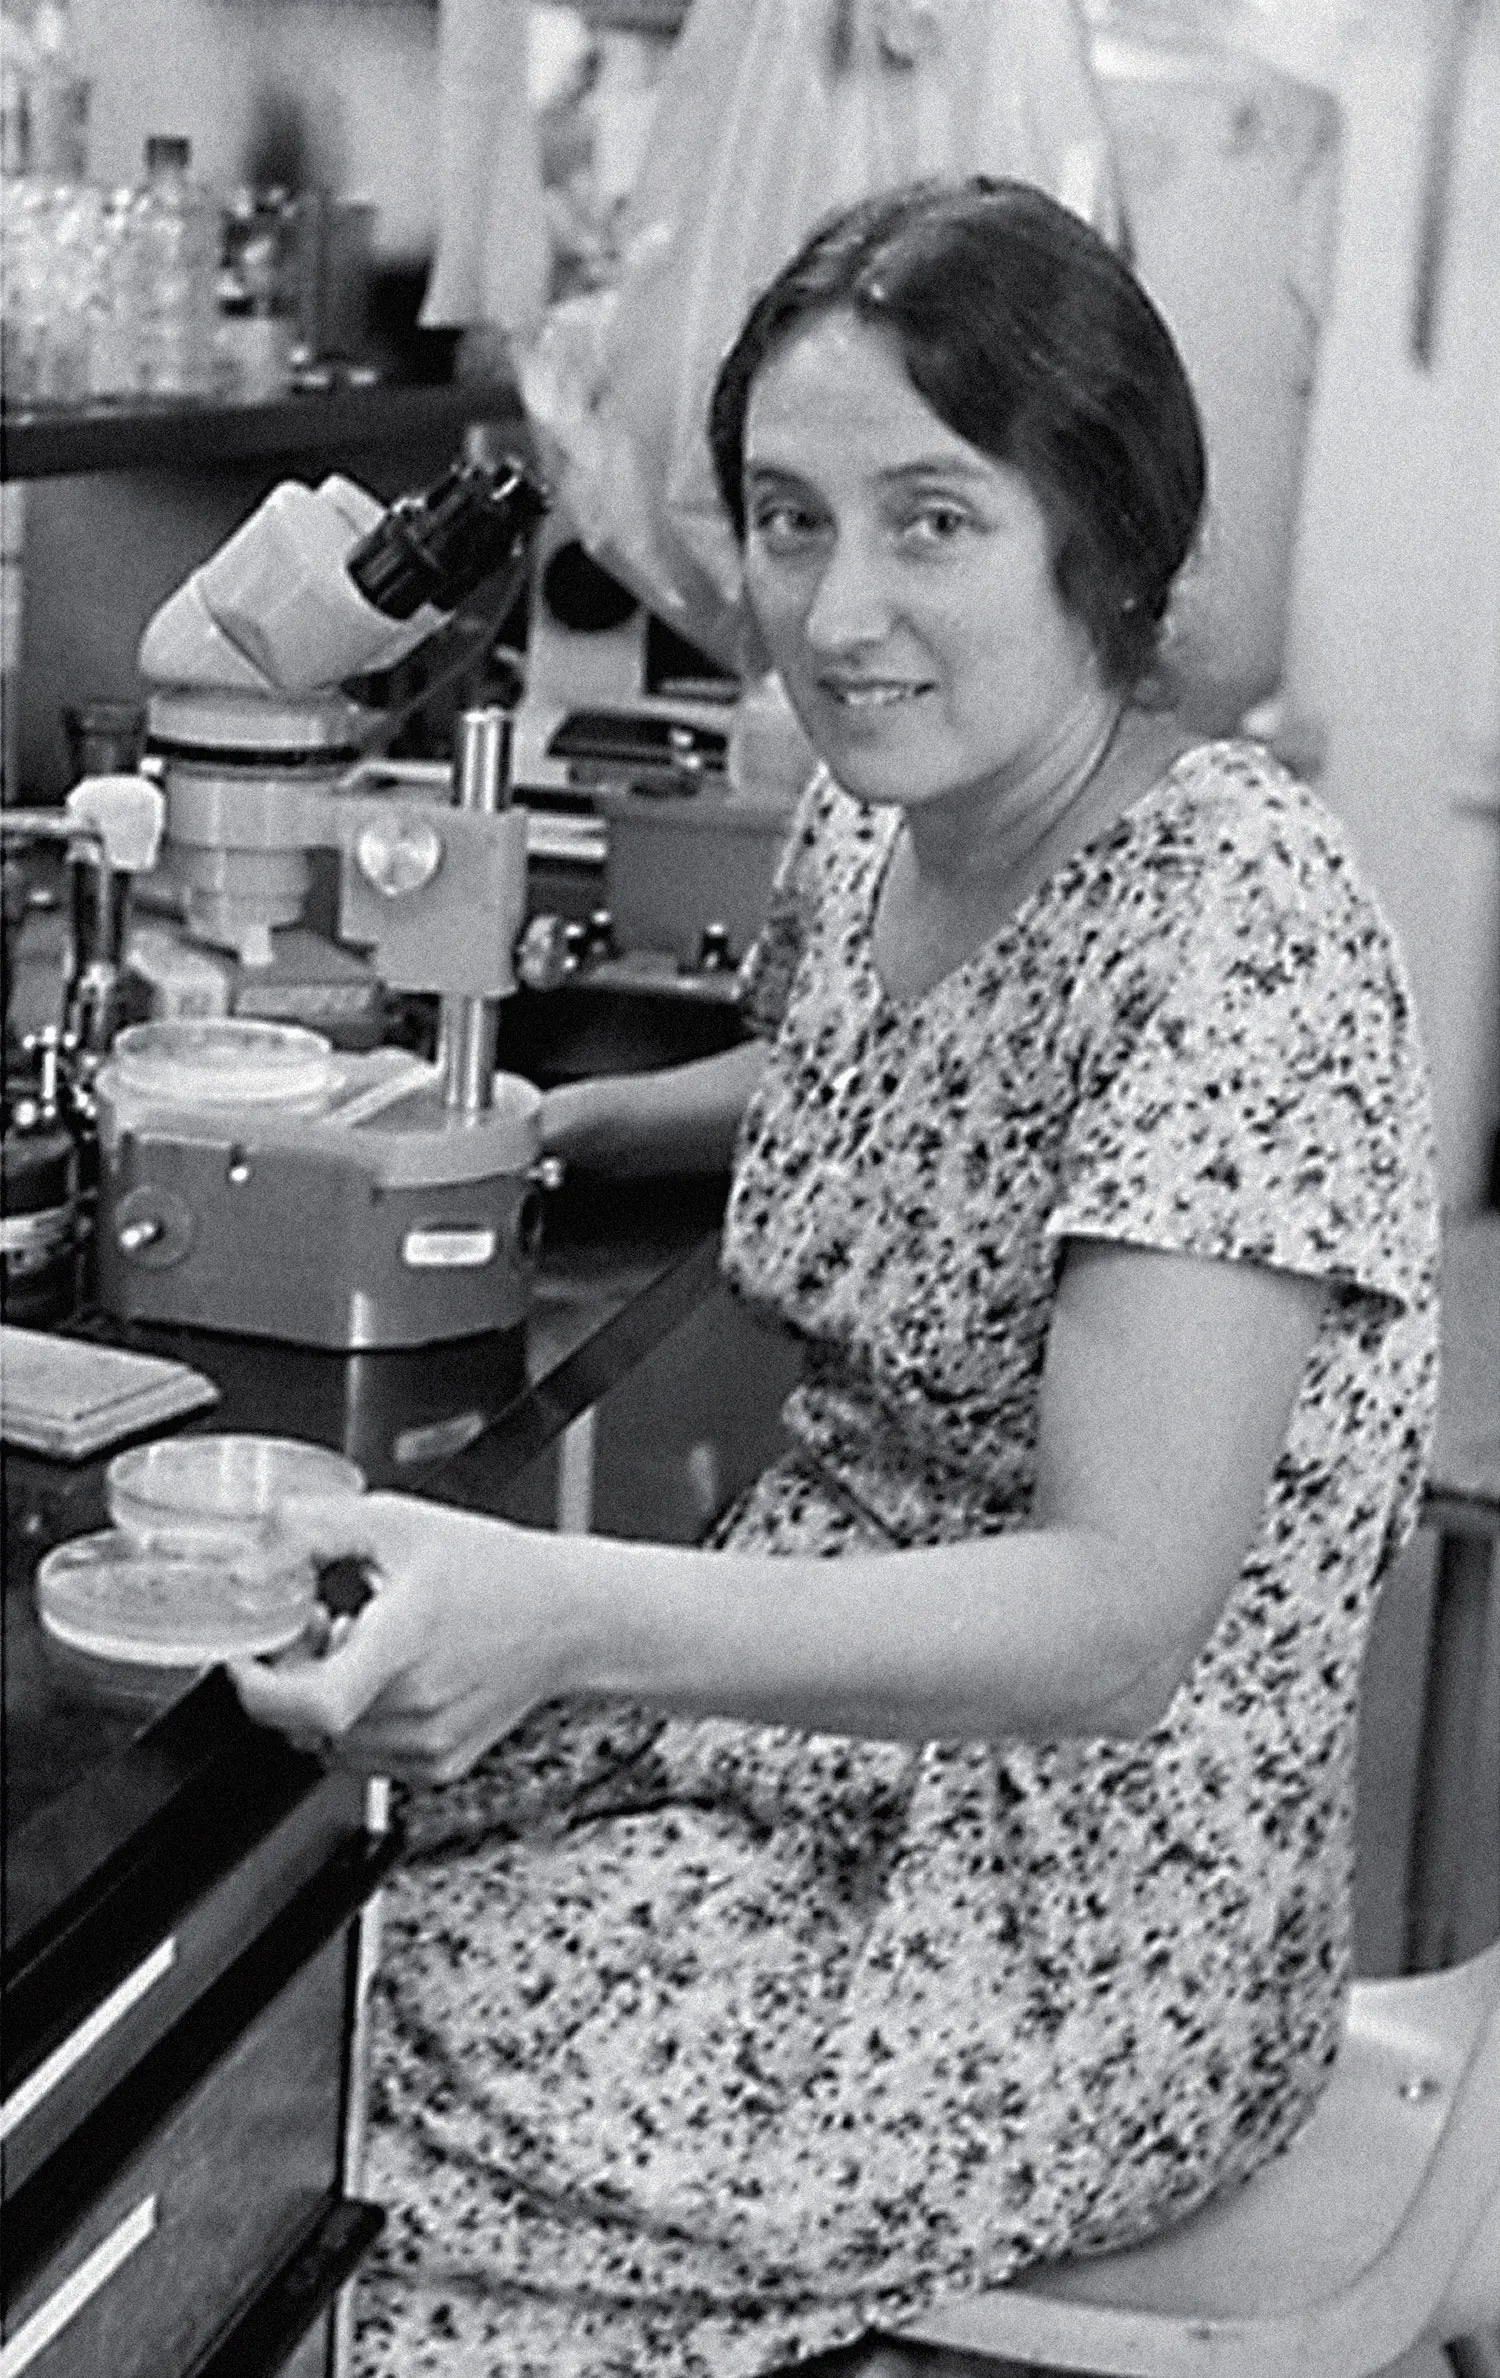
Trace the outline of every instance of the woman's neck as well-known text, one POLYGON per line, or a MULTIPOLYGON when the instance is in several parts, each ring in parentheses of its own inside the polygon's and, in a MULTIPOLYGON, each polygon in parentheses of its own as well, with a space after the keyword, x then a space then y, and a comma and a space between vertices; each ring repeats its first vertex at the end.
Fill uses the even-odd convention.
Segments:
POLYGON ((935 895, 950 887, 971 893, 979 882, 1000 883, 1024 873, 1027 863, 1062 830, 1099 777, 1118 737, 1124 708, 1120 698, 1102 689, 1069 712, 1045 743, 1024 765, 985 785, 966 787, 952 795, 905 812, 904 827, 915 872, 935 895))
POLYGON ((890 998, 914 999, 981 949, 1073 852, 1095 839, 1169 768, 1193 740, 1171 716, 1126 709, 1094 723, 1093 741, 1075 744, 1072 771, 1039 783, 1039 796, 1021 816, 1008 804, 1003 817, 958 804, 907 812, 880 886, 873 924, 875 968, 890 998))

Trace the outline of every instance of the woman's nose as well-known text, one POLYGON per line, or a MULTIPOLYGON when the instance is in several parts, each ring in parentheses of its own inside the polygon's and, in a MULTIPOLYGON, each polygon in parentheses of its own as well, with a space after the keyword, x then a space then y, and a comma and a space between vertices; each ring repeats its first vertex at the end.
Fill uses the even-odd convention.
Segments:
POLYGON ((891 623, 891 602, 876 555, 864 540, 839 538, 827 560, 802 623, 806 640, 820 652, 831 653, 878 643, 887 633, 891 623))

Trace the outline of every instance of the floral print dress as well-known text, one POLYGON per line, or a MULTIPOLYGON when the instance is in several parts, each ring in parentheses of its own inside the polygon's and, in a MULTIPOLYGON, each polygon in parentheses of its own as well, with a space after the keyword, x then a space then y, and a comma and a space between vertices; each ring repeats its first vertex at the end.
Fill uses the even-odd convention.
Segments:
POLYGON ((1054 2256, 1131 2241, 1278 2150, 1315 2102, 1338 2041, 1348 1965, 1351 1803, 1360 1658, 1381 1572, 1413 1524, 1434 1400, 1436 1233, 1424 1084, 1407 989, 1387 931, 1328 813, 1254 745, 1197 747, 1029 898, 987 947, 910 1004, 886 998, 871 959, 872 910, 899 820, 817 782, 795 822, 748 990, 773 1049, 744 1127, 723 1245, 731 1285, 805 1341, 806 1375, 786 1409, 790 1448, 722 1529, 727 1591, 736 1547, 820 1553, 961 1539, 1024 1525, 1034 1487, 1037 1393, 1061 1248, 1078 1235, 1281 1267, 1326 1282, 1325 1314, 1238 1587, 1165 1717, 1142 1741, 880 1743, 576 1703, 540 1710, 461 1784, 413 1803, 413 1855, 393 1890, 380 1998, 370 2184, 391 2212, 363 2297, 359 2367, 367 2378, 748 2378, 1054 2256))

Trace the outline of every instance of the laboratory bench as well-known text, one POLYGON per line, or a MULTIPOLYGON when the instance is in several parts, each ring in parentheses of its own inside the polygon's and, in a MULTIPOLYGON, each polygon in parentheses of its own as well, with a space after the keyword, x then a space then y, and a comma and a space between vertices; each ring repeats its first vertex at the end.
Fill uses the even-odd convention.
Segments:
MULTIPOLYGON (((359 2196, 363 2003, 375 1951, 371 1898, 399 1847, 380 1790, 325 1769, 246 1721, 223 1674, 211 1672, 155 1718, 74 1701, 45 1653, 30 1597, 36 1560, 54 1542, 104 1523, 103 1459, 69 1464, 6 1450, 3 2156, 7 2314, 0 2378, 324 2378, 339 2366, 348 2279, 381 2219, 359 2196)), ((353 1453, 371 1479, 513 1517, 688 1539, 767 1457, 792 1356, 746 1321, 717 1285, 720 1179, 601 1185, 575 1180, 554 1193, 525 1331, 407 1352, 350 1357, 175 1328, 75 1323, 74 1330, 181 1356, 216 1380, 222 1400, 186 1425, 304 1435, 353 1453)))

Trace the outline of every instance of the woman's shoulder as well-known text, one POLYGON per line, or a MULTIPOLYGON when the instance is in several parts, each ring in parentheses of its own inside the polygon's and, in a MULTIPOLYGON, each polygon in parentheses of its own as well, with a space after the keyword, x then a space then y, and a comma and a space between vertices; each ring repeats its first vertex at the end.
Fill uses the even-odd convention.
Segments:
POLYGON ((1431 1116, 1419 1027, 1399 947, 1337 821, 1317 794, 1259 744, 1227 739, 1187 747, 1123 822, 1128 860, 1112 869, 1114 957, 1125 942, 1135 963, 1100 967, 1094 999, 1077 1010, 1088 1040, 1073 1162, 1100 1170, 1084 1211, 1122 1237, 1140 1228, 1197 1233, 1194 1251, 1245 1253, 1288 1269, 1351 1279, 1414 1307, 1428 1298, 1436 1209, 1431 1174, 1431 1116), (1137 1199, 1129 1230, 1119 1210, 1127 1196, 1137 1199))
POLYGON ((1154 881, 1164 911, 1176 908, 1195 939, 1232 917, 1318 920, 1335 929, 1341 920, 1359 942, 1392 940, 1385 915, 1340 819, 1318 794, 1262 744, 1242 738, 1222 737, 1187 744, 1118 823, 1127 879, 1154 881))
POLYGON ((1343 825, 1321 797, 1263 744, 1245 738, 1223 737, 1186 743, 1136 809, 1148 838, 1160 836, 1191 851, 1201 862, 1253 867, 1270 879, 1304 880, 1324 874, 1355 879, 1359 873, 1343 825))
POLYGON ((1404 952, 1340 820, 1315 791, 1257 742, 1225 738, 1187 745, 1116 827, 1117 841, 1093 889, 1110 922, 1098 939, 1103 955, 1092 1013, 1102 1005, 1139 1017, 1153 1013, 1180 1053, 1199 1047, 1211 1072, 1220 1063, 1222 1038, 1230 1032, 1304 1050, 1311 1064, 1333 1065, 1332 1045, 1359 1050, 1361 1064, 1403 1100, 1426 1077, 1419 1028, 1404 952))

